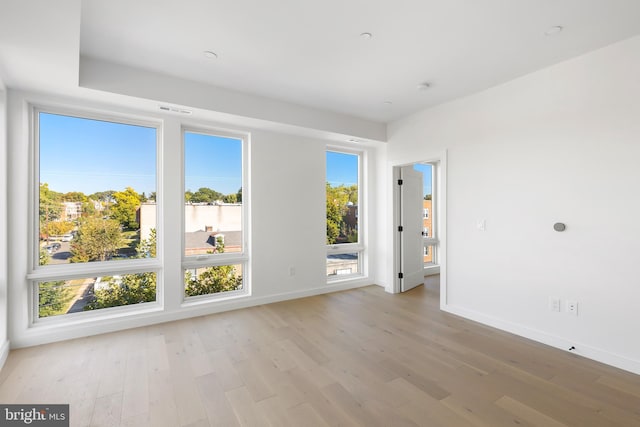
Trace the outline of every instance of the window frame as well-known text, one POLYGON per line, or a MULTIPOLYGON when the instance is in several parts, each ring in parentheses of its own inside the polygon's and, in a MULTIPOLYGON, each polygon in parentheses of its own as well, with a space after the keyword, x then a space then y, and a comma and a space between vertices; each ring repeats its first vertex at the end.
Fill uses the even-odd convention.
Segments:
POLYGON ((251 295, 249 262, 250 244, 249 214, 250 210, 249 165, 250 133, 247 133, 198 124, 187 124, 183 123, 180 129, 181 135, 181 201, 182 205, 181 214, 181 264, 182 280, 181 284, 182 294, 181 304, 183 307, 216 301, 237 298, 251 295), (185 154, 186 142, 185 136, 187 132, 205 135, 241 140, 242 167, 241 178, 242 197, 241 220, 242 228, 241 232, 242 252, 237 252, 218 254, 212 254, 186 255, 185 232, 186 227, 185 212, 185 204, 186 158, 185 154), (187 296, 185 292, 184 273, 188 270, 211 267, 222 266, 227 265, 242 265, 242 290, 194 296, 187 296))
POLYGON ((28 328, 47 324, 68 323, 115 316, 131 313, 139 313, 149 311, 161 311, 164 305, 163 266, 164 255, 163 250, 162 210, 158 207, 162 204, 162 154, 163 124, 162 120, 131 114, 119 114, 112 111, 84 108, 74 108, 36 103, 28 103, 29 125, 29 181, 28 210, 29 220, 28 236, 27 286, 29 295, 28 314, 28 328), (40 151, 40 113, 152 128, 156 131, 155 155, 156 159, 155 179, 156 183, 156 223, 157 229, 156 258, 90 262, 73 264, 39 265, 39 234, 40 230, 39 217, 40 151), (76 278, 131 274, 150 272, 156 273, 156 299, 152 302, 141 303, 48 317, 39 318, 39 282, 70 280, 76 278))
MULTIPOLYGON (((341 146, 327 145, 325 152, 325 160, 327 152, 332 152, 344 154, 356 155, 358 159, 358 200, 357 223, 358 243, 346 243, 326 245, 326 249, 325 264, 327 256, 353 253, 357 253, 358 257, 358 272, 350 274, 327 275, 327 283, 331 283, 364 278, 368 276, 367 267, 367 263, 365 259, 366 253, 366 246, 365 242, 367 237, 365 232, 366 228, 366 220, 367 214, 365 206, 366 206, 366 187, 364 171, 366 167, 366 151, 342 147, 341 146)), ((326 224, 326 211, 325 213, 325 226, 326 224)), ((325 164, 325 175, 327 165, 325 164)), ((325 176, 325 183, 327 182, 326 175, 325 176)))

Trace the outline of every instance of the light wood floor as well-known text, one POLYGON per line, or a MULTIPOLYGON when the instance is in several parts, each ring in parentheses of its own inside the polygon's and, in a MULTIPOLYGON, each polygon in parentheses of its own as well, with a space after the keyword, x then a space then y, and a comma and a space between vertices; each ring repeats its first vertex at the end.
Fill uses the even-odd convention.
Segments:
POLYGON ((382 426, 595 426, 640 426, 640 377, 440 312, 437 293, 427 286, 399 295, 388 295, 380 288, 373 286, 364 288, 37 347, 12 351, 0 375, 0 403, 70 403, 72 426, 206 426, 213 425, 336 426, 345 425, 382 426))

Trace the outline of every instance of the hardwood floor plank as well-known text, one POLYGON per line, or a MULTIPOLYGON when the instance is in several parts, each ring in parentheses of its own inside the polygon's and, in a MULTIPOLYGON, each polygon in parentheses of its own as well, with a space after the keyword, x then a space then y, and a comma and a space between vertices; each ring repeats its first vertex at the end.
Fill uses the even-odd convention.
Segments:
POLYGON ((407 293, 392 295, 375 286, 361 288, 62 342, 12 351, 0 373, 0 403, 70 403, 72 426, 247 426, 400 426, 459 427, 468 426, 621 427, 640 426, 640 376, 439 311, 438 293, 420 286, 407 293))
POLYGON ((567 425, 560 422, 508 396, 504 396, 496 401, 496 405, 521 418, 525 420, 534 426, 543 427, 567 427, 567 425))

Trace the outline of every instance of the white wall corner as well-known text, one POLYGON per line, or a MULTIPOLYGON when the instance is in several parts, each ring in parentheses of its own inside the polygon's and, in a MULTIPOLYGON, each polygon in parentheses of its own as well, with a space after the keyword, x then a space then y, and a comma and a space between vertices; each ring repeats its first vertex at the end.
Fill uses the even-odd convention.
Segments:
POLYGON ((475 311, 449 304, 440 307, 443 311, 511 333, 564 351, 609 365, 640 375, 640 360, 636 360, 579 342, 563 337, 551 334, 519 324, 483 314, 475 311), (575 347, 572 351, 569 349, 575 347))

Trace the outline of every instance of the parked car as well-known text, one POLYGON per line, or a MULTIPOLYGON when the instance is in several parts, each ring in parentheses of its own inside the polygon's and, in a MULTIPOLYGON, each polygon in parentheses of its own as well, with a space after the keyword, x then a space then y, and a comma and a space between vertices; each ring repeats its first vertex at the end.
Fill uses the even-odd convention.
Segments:
POLYGON ((66 242, 70 242, 73 238, 74 237, 73 234, 66 234, 62 236, 61 241, 66 242))

